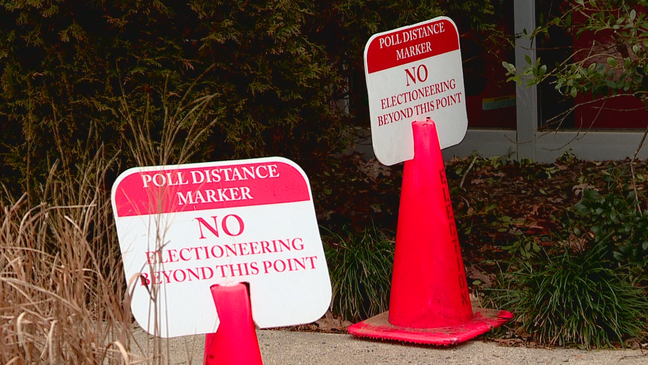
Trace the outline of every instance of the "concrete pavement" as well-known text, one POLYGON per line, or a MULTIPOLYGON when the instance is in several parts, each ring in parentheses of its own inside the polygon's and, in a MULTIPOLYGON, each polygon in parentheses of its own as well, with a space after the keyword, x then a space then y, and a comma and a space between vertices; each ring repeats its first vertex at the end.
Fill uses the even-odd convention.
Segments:
MULTIPOLYGON (((457 346, 444 348, 359 339, 347 334, 334 334, 290 331, 286 330, 259 330, 257 333, 264 364, 268 365, 279 364, 283 365, 354 364, 384 365, 391 364, 482 364, 512 365, 561 364, 605 365, 610 364, 635 365, 648 365, 648 351, 624 349, 620 350, 593 350, 589 351, 574 349, 543 349, 520 347, 501 346, 494 342, 488 342, 477 339, 457 346)), ((160 339, 161 353, 164 358, 160 363, 169 364, 201 364, 204 348, 204 336, 190 336, 170 339, 160 339)), ((153 338, 139 329, 136 334, 136 340, 142 348, 142 353, 151 353, 153 338)))

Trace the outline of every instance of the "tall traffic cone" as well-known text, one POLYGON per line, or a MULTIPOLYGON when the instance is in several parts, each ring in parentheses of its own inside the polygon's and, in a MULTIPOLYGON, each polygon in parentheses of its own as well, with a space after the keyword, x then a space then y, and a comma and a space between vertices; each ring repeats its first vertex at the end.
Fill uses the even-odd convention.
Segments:
POLYGON ((405 162, 402 184, 390 301, 390 310, 349 327, 349 333, 358 336, 403 341, 426 344, 451 345, 466 341, 501 325, 513 317, 510 312, 490 309, 473 308, 470 301, 465 272, 461 254, 440 146, 434 122, 427 120, 412 123, 415 149, 414 159, 405 162))
POLYGON ((239 283, 233 286, 225 286, 215 285, 210 287, 220 322, 216 333, 206 335, 204 359, 204 364, 209 365, 255 365, 262 364, 262 359, 256 334, 255 327, 252 317, 247 285, 239 283))

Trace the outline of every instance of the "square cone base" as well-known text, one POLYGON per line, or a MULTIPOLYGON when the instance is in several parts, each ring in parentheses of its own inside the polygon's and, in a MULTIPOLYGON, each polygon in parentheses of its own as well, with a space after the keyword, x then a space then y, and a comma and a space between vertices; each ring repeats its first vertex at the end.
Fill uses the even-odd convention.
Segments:
POLYGON ((473 308, 473 319, 463 324, 449 327, 425 328, 413 328, 394 326, 388 322, 389 312, 385 312, 353 325, 348 328, 348 332, 353 335, 359 337, 366 337, 376 339, 391 340, 422 344, 449 346, 458 344, 472 339, 493 329, 501 326, 513 317, 513 314, 507 311, 501 310, 477 308, 473 308))

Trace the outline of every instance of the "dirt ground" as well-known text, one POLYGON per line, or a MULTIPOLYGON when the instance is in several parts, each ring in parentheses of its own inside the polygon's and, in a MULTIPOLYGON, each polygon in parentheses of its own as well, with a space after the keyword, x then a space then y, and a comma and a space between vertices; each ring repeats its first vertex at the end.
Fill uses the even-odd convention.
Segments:
MULTIPOLYGON (((469 158, 454 160, 445 165, 454 205, 455 215, 459 229, 464 262, 468 270, 469 282, 473 279, 487 285, 500 268, 498 264, 509 259, 511 254, 520 250, 516 245, 534 243, 547 250, 557 244, 579 244, 583 238, 574 236, 567 228, 573 225, 566 224, 568 220, 578 220, 572 209, 581 199, 584 189, 592 189, 604 194, 610 191, 628 190, 633 188, 629 161, 582 161, 567 155, 551 164, 542 164, 469 158)), ((634 165, 637 192, 641 194, 645 187, 646 165, 641 162, 634 165)))
MULTIPOLYGON (((561 232, 562 221, 569 218, 568 212, 581 198, 584 189, 595 189, 602 193, 630 182, 629 161, 612 161, 598 162, 578 160, 569 154, 551 164, 523 163, 499 158, 487 158, 476 157, 456 158, 445 163, 446 173, 465 262, 466 266, 490 272, 494 270, 492 261, 506 259, 508 251, 514 250, 511 246, 522 238, 532 238, 538 245, 550 247, 556 239, 564 240, 566 232, 561 232)), ((390 167, 383 166, 376 160, 365 161, 360 156, 349 156, 341 160, 339 171, 344 171, 345 180, 333 175, 327 187, 313 187, 313 191, 331 191, 318 200, 327 202, 318 208, 319 220, 322 225, 332 230, 342 227, 350 227, 358 231, 373 226, 388 232, 395 232, 398 216, 398 209, 402 176, 402 164, 390 167)), ((635 169, 641 183, 636 186, 640 192, 647 178, 645 163, 637 163, 635 169)))

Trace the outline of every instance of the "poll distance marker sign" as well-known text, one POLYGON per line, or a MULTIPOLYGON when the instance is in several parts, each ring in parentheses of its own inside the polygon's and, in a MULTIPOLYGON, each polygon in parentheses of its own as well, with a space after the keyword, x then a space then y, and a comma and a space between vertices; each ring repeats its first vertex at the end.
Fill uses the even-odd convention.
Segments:
POLYGON ((364 58, 374 152, 381 163, 391 165, 414 158, 413 136, 411 123, 416 120, 432 119, 436 123, 441 149, 461 143, 467 131, 467 117, 461 55, 458 30, 454 22, 448 17, 438 17, 431 20, 373 35, 366 45, 364 58))
POLYGON ((256 324, 263 328, 309 323, 321 318, 328 308, 331 300, 331 286, 308 179, 302 169, 290 160, 275 157, 224 162, 132 168, 121 174, 113 185, 112 201, 126 278, 132 293, 132 312, 139 325, 150 333, 164 337, 215 333, 219 322, 210 289, 215 284, 224 285, 246 282, 249 286, 252 315, 256 324))

